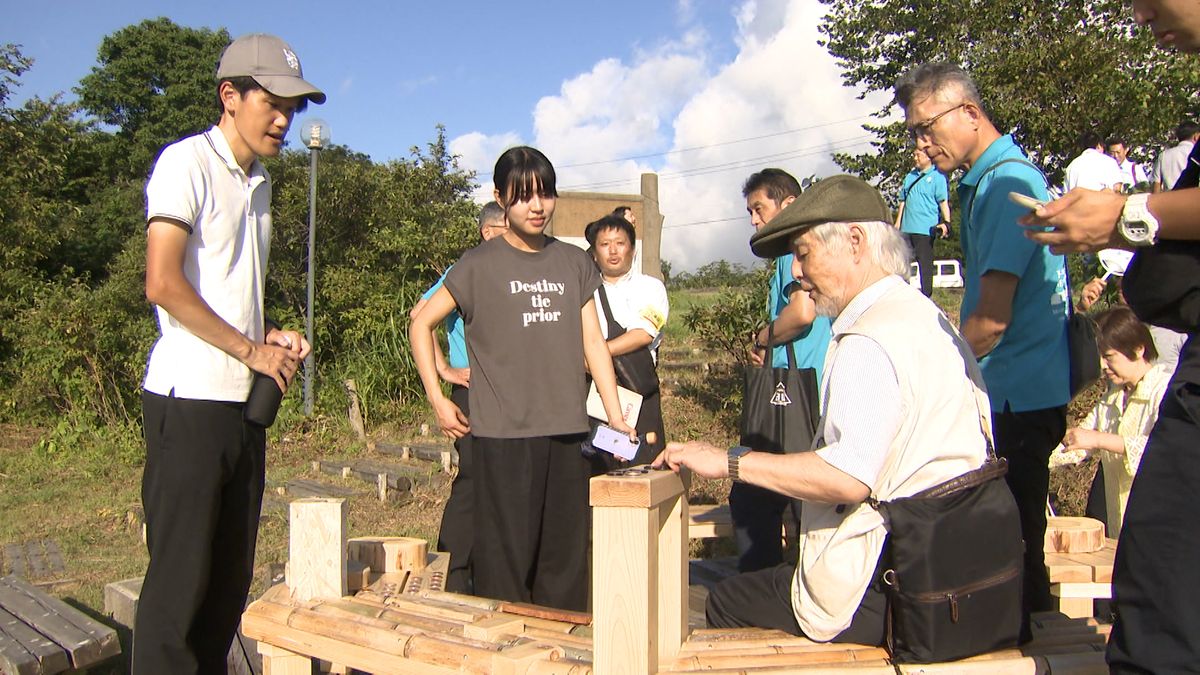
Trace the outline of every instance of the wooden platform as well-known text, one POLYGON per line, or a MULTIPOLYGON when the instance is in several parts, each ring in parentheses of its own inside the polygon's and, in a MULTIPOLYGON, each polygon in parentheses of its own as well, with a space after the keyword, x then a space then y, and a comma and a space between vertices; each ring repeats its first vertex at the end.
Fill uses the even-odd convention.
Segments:
POLYGON ((16 576, 0 577, 0 672, 9 675, 32 675, 85 669, 120 653, 120 643, 114 630, 91 619, 78 610, 48 595, 16 576))
POLYGON ((1093 616, 1093 600, 1111 598, 1111 585, 1116 545, 1116 539, 1105 539, 1099 551, 1085 553, 1045 553, 1045 561, 1051 585, 1051 593, 1058 603, 1058 609, 1067 616, 1079 618, 1093 616))

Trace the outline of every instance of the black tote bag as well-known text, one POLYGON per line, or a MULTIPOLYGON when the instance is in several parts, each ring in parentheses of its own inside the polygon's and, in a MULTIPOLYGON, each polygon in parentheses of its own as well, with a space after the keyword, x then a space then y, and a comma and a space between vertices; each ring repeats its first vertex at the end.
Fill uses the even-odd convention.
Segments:
MULTIPOLYGON (((740 444, 761 451, 779 454, 810 451, 819 415, 818 388, 815 368, 796 368, 794 347, 790 342, 787 346, 788 368, 775 368, 771 366, 771 351, 769 347, 761 367, 749 366, 745 370, 742 411, 740 425, 740 444)), ((773 342, 773 323, 768 327, 768 343, 773 342)))

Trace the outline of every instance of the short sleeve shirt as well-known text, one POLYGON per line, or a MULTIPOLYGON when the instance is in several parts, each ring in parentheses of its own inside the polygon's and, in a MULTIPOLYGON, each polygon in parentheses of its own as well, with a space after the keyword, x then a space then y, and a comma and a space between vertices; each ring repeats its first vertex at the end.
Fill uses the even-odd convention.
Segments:
MULTIPOLYGON (((248 175, 239 167, 222 132, 215 127, 167 146, 160 155, 146 186, 147 220, 166 218, 182 225, 189 231, 183 262, 183 274, 202 299, 221 318, 256 343, 264 340, 264 288, 271 237, 271 184, 269 175, 257 160, 248 175)), ((151 351, 143 387, 148 392, 188 399, 245 402, 253 377, 248 366, 188 331, 162 307, 156 308, 161 335, 151 351)))
MULTIPOLYGON (((815 368, 819 384, 823 376, 825 356, 832 336, 832 322, 828 317, 817 316, 811 325, 791 342, 772 348, 772 367, 779 368, 788 367, 788 348, 795 352, 796 368, 815 368)), ((792 271, 794 255, 788 254, 774 260, 774 272, 771 277, 768 300, 768 313, 771 320, 775 320, 790 302, 790 287, 795 281, 792 271)))
POLYGON ((946 177, 934 165, 923 171, 913 170, 905 177, 899 198, 904 204, 901 228, 902 233, 929 235, 930 229, 940 222, 940 204, 948 200, 948 183, 946 177))
MULTIPOLYGON (((649 347, 652 352, 657 349, 662 337, 661 331, 667 320, 669 312, 668 298, 664 284, 656 278, 632 270, 614 283, 604 282, 605 290, 615 322, 627 330, 642 329, 653 339, 649 347)), ((601 329, 606 340, 610 338, 607 324, 597 291, 595 295, 595 302, 599 315, 601 329)))
POLYGON ((504 237, 496 237, 466 252, 447 274, 444 286, 454 298, 471 338, 466 345, 472 377, 469 390, 470 418, 473 435, 494 438, 527 438, 585 433, 588 428, 585 405, 587 386, 584 363, 581 307, 589 302, 602 280, 593 259, 580 248, 549 237, 541 251, 529 252, 513 248, 504 237))
MULTIPOLYGON (((444 325, 447 333, 448 353, 447 361, 452 368, 467 368, 469 364, 466 348, 464 323, 458 311, 454 310, 444 319, 444 325)), ((428 300, 442 287, 449 269, 445 272, 437 282, 422 295, 422 300, 428 300)))
POLYGON ((1006 406, 1015 413, 1065 405, 1069 400, 1067 337, 1068 299, 1064 259, 1026 238, 1016 221, 1029 210, 1009 200, 1008 192, 1018 192, 1042 200, 1049 198, 1041 172, 1022 162, 1007 162, 989 172, 988 168, 1009 157, 1028 161, 1011 136, 1005 135, 993 142, 960 181, 959 190, 966 274, 961 316, 964 322, 978 307, 981 280, 985 273, 998 270, 1018 277, 1010 323, 994 349, 979 361, 994 412, 1004 411, 1006 406))

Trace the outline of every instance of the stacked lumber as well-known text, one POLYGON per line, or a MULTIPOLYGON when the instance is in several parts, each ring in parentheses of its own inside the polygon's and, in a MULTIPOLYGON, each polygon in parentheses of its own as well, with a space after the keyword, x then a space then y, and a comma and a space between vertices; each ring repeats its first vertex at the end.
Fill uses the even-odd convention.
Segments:
POLYGON ((278 584, 249 606, 243 616, 242 630, 249 637, 290 652, 373 673, 522 673, 556 675, 588 675, 592 672, 590 615, 429 590, 414 593, 365 590, 352 597, 311 601, 294 600, 286 586, 278 584))
POLYGON ((78 610, 48 595, 16 576, 0 577, 0 672, 12 675, 30 675, 86 669, 120 653, 120 644, 115 630, 93 620, 78 610))

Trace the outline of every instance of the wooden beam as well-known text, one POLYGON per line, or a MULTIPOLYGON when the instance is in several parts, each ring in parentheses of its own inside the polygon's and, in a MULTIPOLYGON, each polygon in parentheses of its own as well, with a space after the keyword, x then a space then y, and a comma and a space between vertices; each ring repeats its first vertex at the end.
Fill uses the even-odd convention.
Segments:
POLYGON ((308 657, 262 642, 258 642, 258 650, 263 660, 263 675, 312 675, 312 659, 308 657))
POLYGON ((290 502, 289 561, 287 583, 293 598, 303 601, 319 598, 339 598, 347 594, 347 537, 345 499, 307 498, 290 502))
POLYGON ((657 578, 658 654, 658 663, 665 663, 676 656, 688 633, 688 607, 685 594, 688 587, 688 553, 689 539, 686 533, 688 518, 688 505, 684 495, 680 494, 658 506, 657 512, 657 568, 652 568, 651 574, 657 578))
MULTIPOLYGON (((657 533, 651 525, 651 518, 657 525, 657 515, 640 506, 607 507, 593 508, 593 587, 592 604, 594 616, 594 668, 600 673, 615 675, 657 673, 659 650, 657 586, 658 579, 650 573, 657 568, 657 533)), ((594 498, 596 482, 604 479, 600 477, 592 479, 594 498)))
POLYGON ((590 506, 632 507, 651 508, 684 492, 683 486, 678 475, 671 471, 650 470, 642 474, 613 476, 609 475, 599 476, 591 479, 590 490, 590 506))

